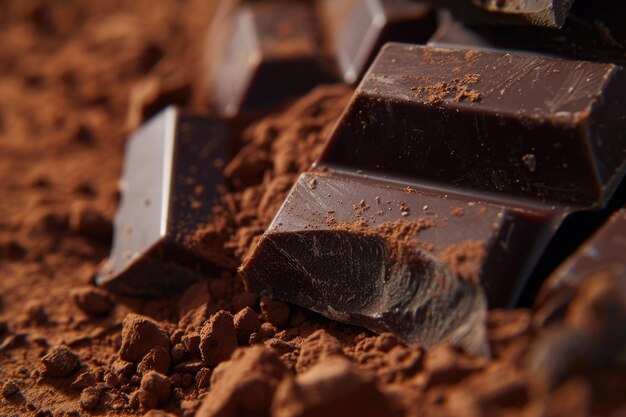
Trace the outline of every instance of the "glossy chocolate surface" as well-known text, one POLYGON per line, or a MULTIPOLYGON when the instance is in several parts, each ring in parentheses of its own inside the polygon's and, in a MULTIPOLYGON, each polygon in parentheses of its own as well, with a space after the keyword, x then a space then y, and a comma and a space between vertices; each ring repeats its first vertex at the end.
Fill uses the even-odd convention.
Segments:
POLYGON ((626 278, 626 209, 622 209, 612 215, 604 225, 565 262, 554 272, 544 286, 543 291, 539 298, 539 304, 543 303, 552 295, 563 292, 564 287, 575 289, 581 285, 585 280, 596 274, 603 274, 617 277, 626 278))
POLYGON ((418 43, 425 43, 436 29, 435 11, 427 1, 391 0, 318 0, 318 8, 322 27, 343 78, 347 83, 354 83, 360 79, 382 45, 390 41, 418 43))
POLYGON ((600 62, 614 63, 622 66, 626 64, 626 27, 623 23, 626 12, 626 2, 618 1, 606 1, 600 8, 595 0, 576 0, 562 28, 554 29, 536 27, 480 25, 472 25, 461 18, 454 18, 450 13, 440 12, 438 29, 430 40, 429 45, 441 47, 453 47, 473 49, 490 49, 511 51, 523 51, 524 53, 600 62))
POLYGON ((235 6, 226 5, 227 11, 217 16, 225 21, 216 23, 221 30, 220 36, 210 38, 207 47, 209 81, 213 104, 217 110, 227 115, 265 110, 288 98, 304 93, 320 83, 329 82, 333 79, 320 51, 320 41, 314 19, 313 7, 310 3, 301 1, 265 1, 241 3, 235 6))
POLYGON ((498 25, 530 25, 554 28, 561 28, 575 0, 443 0, 440 2, 452 9, 465 20, 476 23, 486 23, 498 25))
POLYGON ((400 44, 389 44, 384 47, 355 93, 353 100, 338 124, 318 164, 345 171, 361 170, 384 176, 399 176, 414 181, 425 181, 458 188, 528 198, 542 202, 583 207, 603 206, 623 176, 626 157, 626 76, 619 66, 497 52, 422 47, 400 44))
POLYGON ((302 174, 272 224, 240 271, 250 291, 300 305, 340 321, 364 326, 378 332, 393 331, 407 341, 428 345, 439 339, 427 330, 430 324, 450 329, 474 318, 480 306, 486 309, 485 300, 491 307, 512 305, 532 268, 556 227, 560 213, 544 206, 494 203, 467 195, 448 193, 444 190, 422 189, 418 186, 383 181, 379 179, 325 172, 302 174), (404 250, 420 258, 416 260, 397 255, 404 250), (440 317, 445 310, 451 317, 440 317))
POLYGON ((181 289, 200 278, 200 273, 215 270, 214 266, 196 256, 186 243, 186 239, 194 232, 199 224, 210 219, 213 205, 218 196, 215 187, 224 182, 220 170, 216 168, 215 162, 228 157, 229 124, 226 120, 188 114, 170 106, 156 116, 132 135, 127 145, 122 181, 122 198, 115 220, 114 242, 109 260, 102 269, 96 280, 98 284, 120 293, 148 296, 159 296, 181 289))

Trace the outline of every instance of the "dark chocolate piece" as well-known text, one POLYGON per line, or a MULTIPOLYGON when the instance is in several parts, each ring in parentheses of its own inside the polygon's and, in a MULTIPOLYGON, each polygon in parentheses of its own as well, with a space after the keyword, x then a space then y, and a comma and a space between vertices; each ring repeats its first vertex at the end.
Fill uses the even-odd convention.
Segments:
POLYGON ((474 23, 486 23, 498 25, 509 25, 513 24, 530 25, 554 28, 561 28, 575 0, 444 0, 440 1, 465 20, 474 23))
POLYGON ((521 51, 527 54, 532 53, 565 58, 626 65, 626 27, 623 23, 626 12, 626 2, 618 1, 604 2, 600 8, 595 0, 577 0, 563 26, 560 30, 532 27, 522 27, 479 25, 472 26, 453 18, 451 13, 439 12, 440 19, 437 31, 429 41, 429 45, 436 47, 454 47, 458 48, 521 51))
POLYGON ((538 299, 538 304, 543 305, 552 297, 569 293, 577 288, 587 279, 596 274, 603 274, 626 279, 626 220, 626 209, 622 209, 611 216, 604 226, 599 230, 586 242, 565 262, 556 270, 544 284, 538 299))
POLYGON ((224 12, 219 12, 217 21, 210 36, 207 52, 209 88, 213 105, 221 112, 228 115, 240 113, 261 111, 293 96, 304 93, 320 83, 333 81, 320 52, 319 40, 314 23, 312 6, 304 2, 265 1, 245 3, 236 6, 226 3, 224 12))
POLYGON ((194 254, 185 239, 196 231, 198 224, 205 223, 211 216, 213 203, 218 197, 215 187, 223 183, 222 175, 215 162, 227 158, 230 129, 229 123, 221 119, 187 114, 173 107, 169 107, 156 116, 132 135, 127 145, 122 181, 122 198, 115 220, 114 242, 110 258, 95 280, 99 284, 119 293, 147 296, 161 296, 180 289, 201 278, 201 274, 216 271, 216 267, 194 254))
POLYGON ((457 342, 478 351, 481 312, 486 308, 485 299, 493 307, 511 305, 552 234, 560 213, 544 206, 493 203, 467 195, 449 193, 375 179, 327 172, 302 174, 276 217, 240 271, 248 289, 256 293, 297 304, 343 322, 361 325, 377 332, 392 331, 410 343, 419 342, 427 347, 443 339, 457 342))
POLYGON ((393 0, 319 0, 320 19, 332 51, 336 58, 343 79, 348 83, 354 83, 360 79, 382 45, 387 42, 391 41, 417 43, 425 43, 436 29, 436 17, 433 7, 425 1, 393 0))
POLYGON ((319 163, 343 172, 361 170, 379 175, 450 186, 571 206, 592 207, 603 206, 623 176, 626 157, 626 76, 619 66, 495 52, 433 48, 389 43, 383 49, 356 91, 352 102, 337 126, 319 163))

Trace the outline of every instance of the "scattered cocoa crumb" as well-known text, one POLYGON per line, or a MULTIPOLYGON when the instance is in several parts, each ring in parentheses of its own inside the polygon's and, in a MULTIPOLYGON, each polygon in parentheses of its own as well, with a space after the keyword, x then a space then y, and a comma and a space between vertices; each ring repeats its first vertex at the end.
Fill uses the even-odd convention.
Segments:
POLYGON ((469 85, 478 83, 479 79, 479 74, 470 74, 459 78, 455 78, 447 82, 438 82, 432 85, 426 87, 420 86, 411 88, 420 99, 424 100, 425 104, 432 105, 442 104, 445 100, 450 98, 456 102, 460 102, 466 100, 473 102, 480 102, 483 94, 478 91, 470 89, 469 85))
POLYGON ((522 160, 527 168, 530 172, 534 172, 536 168, 536 158, 534 154, 524 154, 526 155, 522 156, 522 160))
POLYGON ((464 214, 464 209, 461 207, 453 207, 455 208, 451 208, 450 211, 451 215, 457 217, 462 217, 464 214))

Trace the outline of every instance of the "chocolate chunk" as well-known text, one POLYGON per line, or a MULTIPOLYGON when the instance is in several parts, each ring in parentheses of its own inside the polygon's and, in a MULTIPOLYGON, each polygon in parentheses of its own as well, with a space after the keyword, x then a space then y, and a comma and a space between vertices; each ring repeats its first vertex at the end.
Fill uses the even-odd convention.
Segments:
POLYGON ((227 1, 219 11, 206 48, 207 75, 212 104, 220 111, 229 115, 245 112, 261 111, 286 99, 305 92, 318 84, 332 80, 320 51, 319 38, 316 32, 312 7, 305 2, 263 1, 235 5, 227 1))
POLYGON ((229 123, 222 119, 191 115, 169 107, 132 135, 128 143, 122 181, 122 201, 115 219, 114 243, 109 260, 96 278, 97 283, 117 292, 146 296, 159 296, 180 289, 201 278, 201 274, 214 272, 217 267, 196 255, 187 241, 199 224, 206 222, 211 216, 213 203, 218 198, 215 187, 223 183, 221 172, 215 166, 215 162, 228 156, 229 123))
POLYGON ((477 25, 468 25, 445 12, 440 12, 440 20, 438 29, 428 43, 433 46, 478 49, 495 49, 547 55, 572 59, 614 63, 622 66, 626 64, 626 31, 623 24, 623 19, 626 14, 626 3, 618 1, 605 2, 600 8, 594 0, 576 0, 561 30, 533 27, 477 25))
POLYGON ((434 10, 431 5, 423 1, 391 0, 319 0, 319 7, 322 25, 344 80, 349 83, 358 81, 372 61, 380 48, 386 42, 392 41, 418 43, 425 43, 436 28, 436 20, 434 10))
POLYGON ((473 23, 483 23, 507 25, 514 24, 531 25, 555 28, 560 28, 563 24, 574 1, 575 0, 535 0, 531 1, 519 0, 443 0, 444 4, 449 7, 466 20, 473 23))
POLYGON ((353 100, 331 137, 319 164, 343 171, 361 170, 389 177, 398 177, 461 189, 490 192, 502 196, 515 196, 556 204, 592 207, 604 205, 621 179, 626 158, 626 103, 622 98, 626 85, 625 72, 616 65, 553 59, 543 57, 471 50, 432 48, 389 43, 383 49, 355 93, 353 100))
POLYGON ((581 286, 585 281, 594 275, 601 274, 622 278, 626 276, 626 259, 624 259, 624 252, 626 248, 626 209, 622 209, 611 216, 607 223, 586 242, 565 262, 551 275, 542 288, 537 301, 539 307, 548 305, 548 308, 554 308, 554 300, 559 299, 563 302, 569 301, 577 288, 581 286))
POLYGON ((377 332, 393 331, 408 342, 419 342, 427 347, 444 339, 457 343, 476 353, 484 353, 482 328, 487 301, 493 306, 509 305, 514 302, 526 278, 551 235, 552 210, 543 206, 506 202, 485 202, 466 195, 441 192, 374 179, 333 173, 307 173, 300 177, 272 224, 240 270, 248 289, 259 294, 300 305, 340 321, 361 325, 377 332), (452 216, 450 212, 459 207, 465 207, 463 216, 452 216), (475 330, 463 334, 466 325, 475 330), (308 185, 314 180, 317 186, 313 189, 308 185))

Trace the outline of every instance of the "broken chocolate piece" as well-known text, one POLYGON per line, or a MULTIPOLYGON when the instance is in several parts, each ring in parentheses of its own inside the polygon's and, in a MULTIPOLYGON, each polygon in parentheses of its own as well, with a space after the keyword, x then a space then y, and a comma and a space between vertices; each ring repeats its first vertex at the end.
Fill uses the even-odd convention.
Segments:
POLYGON ((122 181, 122 198, 115 220, 114 242, 110 257, 96 279, 98 284, 120 293, 145 296, 157 296, 181 289, 200 278, 201 274, 216 270, 215 266, 195 255, 186 241, 200 223, 206 222, 210 218, 214 201, 217 197, 216 186, 223 183, 222 173, 213 165, 218 159, 225 160, 228 156, 230 126, 226 120, 188 114, 170 106, 156 116, 132 135, 128 143, 122 181))
POLYGON ((484 23, 500 25, 509 25, 513 24, 530 25, 554 28, 561 28, 575 0, 470 0, 443 0, 442 3, 453 10, 466 21, 473 23, 484 23))
POLYGON ((245 112, 261 111, 293 96, 304 93, 320 83, 333 81, 320 54, 319 38, 314 23, 312 7, 305 2, 266 1, 245 3, 234 6, 227 1, 223 7, 227 10, 216 15, 221 21, 217 21, 207 47, 208 82, 212 103, 219 111, 229 115, 245 112))
POLYGON ((433 48, 389 43, 383 49, 356 91, 352 102, 337 126, 319 163, 340 171, 362 170, 380 175, 492 193, 526 198, 557 204, 593 207, 604 205, 623 176, 626 157, 626 103, 623 99, 626 83, 625 72, 616 65, 554 59, 536 56, 469 50, 433 48))
POLYGON ((319 0, 319 7, 321 20, 332 51, 335 56, 344 81, 348 83, 353 83, 359 80, 383 44, 390 41, 417 43, 425 43, 434 31, 436 27, 436 19, 433 7, 428 3, 423 1, 391 0, 319 0))
POLYGON ((565 262, 557 269, 543 285, 542 290, 537 299, 539 305, 546 305, 547 300, 556 295, 570 294, 584 282, 584 280, 596 274, 603 274, 620 278, 626 277, 626 260, 623 256, 626 252, 626 209, 622 209, 611 216, 604 226, 599 230, 586 242, 565 262))
POLYGON ((558 221, 558 213, 544 206, 479 201, 467 195, 447 193, 369 178, 331 173, 307 173, 301 175, 281 209, 253 252, 239 270, 249 291, 300 305, 340 321, 361 325, 377 332, 392 331, 410 343, 418 342, 426 346, 445 340, 458 343, 475 352, 479 351, 483 340, 480 331, 487 298, 491 307, 510 305, 516 298, 528 274, 551 236, 554 221, 558 221))

